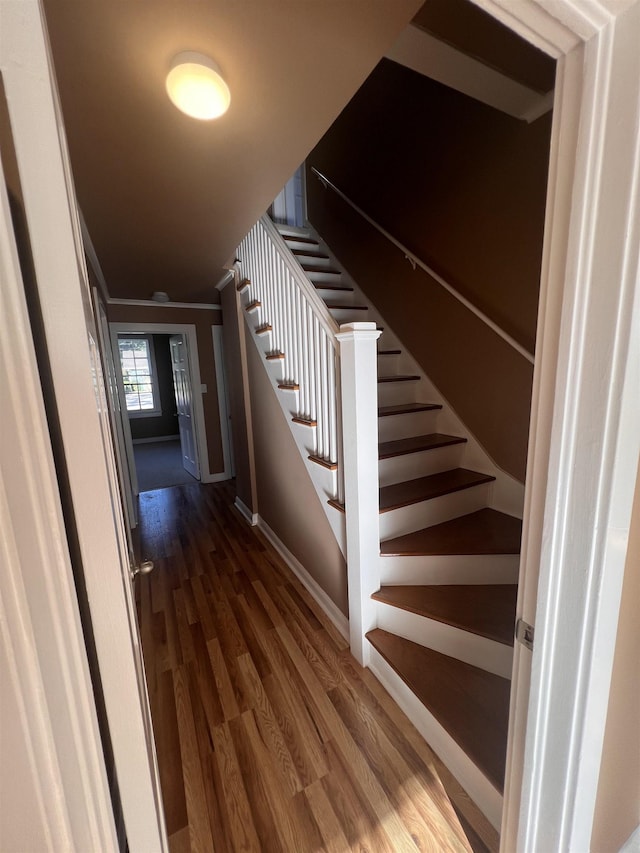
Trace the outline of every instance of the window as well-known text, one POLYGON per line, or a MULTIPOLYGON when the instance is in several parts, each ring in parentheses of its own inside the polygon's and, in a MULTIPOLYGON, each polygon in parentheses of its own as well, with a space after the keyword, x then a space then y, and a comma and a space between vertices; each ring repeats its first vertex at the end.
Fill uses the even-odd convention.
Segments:
POLYGON ((153 345, 151 336, 136 335, 136 336, 118 337, 120 359, 125 393, 127 413, 131 416, 144 416, 161 414, 159 395, 157 385, 153 345))

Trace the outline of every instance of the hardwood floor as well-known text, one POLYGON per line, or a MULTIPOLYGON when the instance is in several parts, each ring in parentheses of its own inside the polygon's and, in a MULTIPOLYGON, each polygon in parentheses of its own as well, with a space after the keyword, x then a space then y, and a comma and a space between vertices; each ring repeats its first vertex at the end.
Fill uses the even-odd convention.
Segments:
POLYGON ((496 835, 373 676, 353 659, 343 638, 258 531, 248 526, 232 505, 234 494, 231 483, 181 486, 143 494, 140 499, 140 547, 143 557, 155 560, 155 571, 136 582, 142 642, 157 748, 167 827, 172 853, 220 851, 393 851, 467 851, 472 850, 439 776, 443 776, 463 821, 474 825, 473 850, 495 849, 496 835))

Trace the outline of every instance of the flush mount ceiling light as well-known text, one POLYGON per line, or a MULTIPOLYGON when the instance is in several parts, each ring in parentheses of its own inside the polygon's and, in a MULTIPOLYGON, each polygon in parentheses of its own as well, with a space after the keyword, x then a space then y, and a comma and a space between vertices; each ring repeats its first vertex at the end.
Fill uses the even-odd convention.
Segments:
POLYGON ((169 97, 176 107, 191 117, 201 120, 211 120, 219 117, 227 111, 230 103, 230 90, 220 73, 220 69, 213 60, 199 53, 193 52, 182 52, 173 59, 166 81, 166 87, 169 97))

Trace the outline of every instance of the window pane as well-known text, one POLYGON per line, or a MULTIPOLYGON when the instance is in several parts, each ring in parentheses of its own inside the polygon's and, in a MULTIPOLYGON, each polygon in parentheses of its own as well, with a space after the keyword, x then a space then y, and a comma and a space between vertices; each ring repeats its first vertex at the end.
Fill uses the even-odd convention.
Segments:
POLYGON ((119 338, 119 347, 124 386, 127 411, 150 411, 156 408, 151 365, 151 356, 149 346, 149 341, 145 338, 119 338))

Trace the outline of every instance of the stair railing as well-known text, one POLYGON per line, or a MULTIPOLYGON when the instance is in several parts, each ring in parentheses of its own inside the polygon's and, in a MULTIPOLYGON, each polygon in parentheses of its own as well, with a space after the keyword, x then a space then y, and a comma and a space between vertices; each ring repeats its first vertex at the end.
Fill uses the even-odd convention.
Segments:
POLYGON ((334 192, 390 242, 398 248, 414 268, 419 267, 464 306, 523 357, 533 365, 535 356, 530 352, 503 329, 434 270, 419 258, 371 217, 315 167, 311 167, 311 170, 316 176, 325 188, 329 188, 334 192))
POLYGON ((251 302, 255 305, 256 329, 270 327, 272 348, 270 355, 280 360, 283 367, 281 388, 297 392, 297 410, 294 416, 299 421, 315 426, 313 456, 316 461, 338 471, 336 498, 343 501, 341 461, 342 451, 339 346, 336 335, 340 329, 327 307, 303 272, 273 222, 265 215, 256 224, 241 243, 239 250, 242 273, 251 283, 251 302))
POLYGON ((358 322, 338 325, 271 220, 264 215, 250 231, 238 249, 242 276, 250 281, 249 301, 245 308, 251 310, 257 334, 269 330, 271 346, 267 356, 278 360, 284 366, 280 388, 297 392, 297 410, 293 420, 315 426, 315 449, 311 459, 337 472, 331 512, 345 509, 346 551, 349 598, 349 632, 352 653, 363 666, 367 665, 370 650, 364 634, 375 626, 375 608, 370 595, 379 587, 380 575, 379 559, 377 342, 380 332, 372 322, 358 322))

